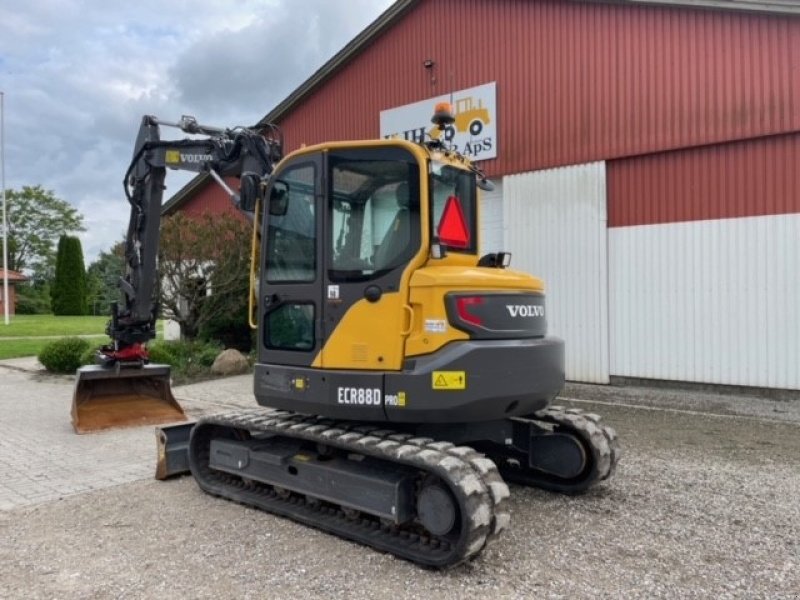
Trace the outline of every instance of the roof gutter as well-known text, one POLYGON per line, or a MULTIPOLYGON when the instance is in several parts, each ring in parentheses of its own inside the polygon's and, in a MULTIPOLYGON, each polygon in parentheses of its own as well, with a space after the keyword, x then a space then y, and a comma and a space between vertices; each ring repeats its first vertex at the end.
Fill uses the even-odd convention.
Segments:
MULTIPOLYGON (((610 0, 610 2, 620 4, 649 5, 703 9, 715 9, 732 11, 753 12, 789 15, 800 15, 800 3, 796 0, 610 0)), ((609 0, 591 0, 596 2, 609 3, 609 0)))

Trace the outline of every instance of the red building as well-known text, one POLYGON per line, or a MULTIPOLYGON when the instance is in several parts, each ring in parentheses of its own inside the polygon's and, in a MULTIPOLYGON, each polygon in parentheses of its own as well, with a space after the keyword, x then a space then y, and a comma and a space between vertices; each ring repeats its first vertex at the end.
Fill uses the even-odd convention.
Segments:
MULTIPOLYGON (((16 283, 27 281, 27 277, 16 271, 9 270, 7 271, 8 283, 8 289, 9 301, 8 308, 11 315, 15 314, 16 300, 16 292, 15 287, 16 283)), ((6 271, 0 267, 0 314, 4 314, 5 310, 3 286, 6 275, 6 271)))
MULTIPOLYGON (((420 126, 394 127, 418 102, 431 107, 436 96, 450 96, 469 118, 469 133, 457 139, 464 149, 482 148, 476 155, 497 188, 483 199, 482 247, 487 251, 503 249, 513 252, 513 266, 541 275, 549 283, 550 328, 567 339, 567 374, 570 379, 605 382, 613 377, 648 378, 778 388, 800 388, 800 169, 800 6, 780 0, 619 1, 529 0, 400 0, 262 119, 282 128, 288 150, 326 140, 372 138, 393 134, 414 138, 426 132, 420 126), (479 117, 478 105, 492 118, 479 117)), ((226 195, 199 177, 164 205, 166 211, 230 210, 226 195)))

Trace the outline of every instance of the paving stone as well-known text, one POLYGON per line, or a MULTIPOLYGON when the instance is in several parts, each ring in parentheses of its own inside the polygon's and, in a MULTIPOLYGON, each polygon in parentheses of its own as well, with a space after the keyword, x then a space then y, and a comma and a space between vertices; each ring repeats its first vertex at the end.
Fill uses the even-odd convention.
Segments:
MULTIPOLYGON (((31 359, 0 360, 0 510, 5 511, 19 507, 52 501, 71 495, 152 478, 155 470, 155 449, 154 428, 149 426, 77 435, 72 429, 70 415, 74 382, 70 377, 48 375, 31 359)), ((234 406, 253 406, 251 375, 175 388, 174 393, 190 416, 217 411, 234 406)))

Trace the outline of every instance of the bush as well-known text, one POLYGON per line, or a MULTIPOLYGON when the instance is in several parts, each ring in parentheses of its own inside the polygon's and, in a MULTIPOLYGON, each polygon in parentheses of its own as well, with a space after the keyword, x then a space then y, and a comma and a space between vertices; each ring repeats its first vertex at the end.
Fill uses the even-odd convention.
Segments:
POLYGON ((245 354, 249 353, 253 346, 252 339, 252 331, 249 325, 247 311, 245 310, 232 315, 228 313, 219 313, 210 318, 200 326, 199 334, 201 339, 218 342, 226 348, 234 348, 245 354))
POLYGON ((74 337, 67 337, 58 339, 44 346, 38 355, 38 359, 45 368, 49 371, 57 373, 73 373, 80 367, 83 354, 90 348, 90 343, 85 339, 74 337))
POLYGON ((17 300, 16 309, 16 314, 50 314, 51 310, 50 291, 47 285, 18 284, 16 287, 16 296, 17 300))
POLYGON ((96 359, 96 355, 98 348, 90 346, 85 352, 81 354, 80 358, 80 362, 82 366, 89 365, 93 365, 97 364, 96 359))
POLYGON ((151 363, 166 364, 175 367, 180 364, 177 345, 181 342, 159 341, 155 341, 148 344, 148 352, 151 363))
POLYGON ((177 370, 182 371, 191 370, 195 367, 210 367, 222 349, 218 344, 198 341, 154 341, 147 346, 150 357, 150 362, 168 364, 177 370))

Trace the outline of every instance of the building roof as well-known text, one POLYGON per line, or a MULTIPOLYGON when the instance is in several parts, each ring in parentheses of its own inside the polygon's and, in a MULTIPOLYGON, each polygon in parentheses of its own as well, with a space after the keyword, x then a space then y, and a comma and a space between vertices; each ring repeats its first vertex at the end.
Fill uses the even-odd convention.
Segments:
MULTIPOLYGON (((332 77, 354 57, 363 51, 386 30, 394 26, 406 12, 418 4, 421 0, 398 0, 375 20, 268 113, 256 125, 262 127, 269 123, 277 123, 302 102, 325 81, 332 77)), ((593 2, 605 4, 617 4, 667 6, 697 9, 712 9, 732 11, 768 13, 782 15, 800 15, 800 0, 568 0, 578 2, 593 2)), ((210 179, 209 174, 199 174, 169 199, 162 207, 162 214, 167 215, 176 211, 180 205, 206 184, 210 179)))
MULTIPOLYGON (((8 270, 8 281, 26 281, 29 279, 21 273, 13 270, 8 270)), ((0 282, 5 278, 5 273, 6 273, 4 269, 0 267, 0 282)))

